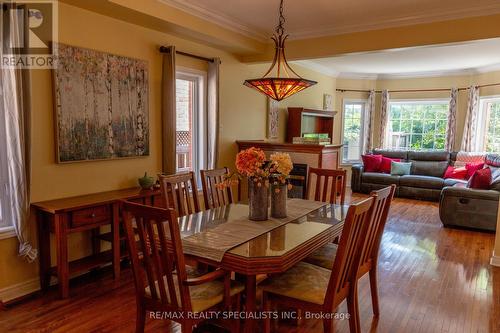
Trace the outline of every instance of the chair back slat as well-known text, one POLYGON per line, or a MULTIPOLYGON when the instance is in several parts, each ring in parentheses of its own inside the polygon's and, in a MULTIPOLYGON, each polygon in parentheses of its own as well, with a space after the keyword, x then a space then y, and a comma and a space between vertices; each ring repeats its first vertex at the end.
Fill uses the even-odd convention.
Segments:
POLYGON ((221 188, 217 186, 225 181, 225 177, 229 174, 229 169, 225 167, 224 168, 209 170, 201 170, 202 183, 204 198, 205 208, 210 209, 226 205, 234 202, 232 189, 230 186, 221 188))
POLYGON ((136 294, 138 301, 143 302, 146 297, 145 289, 149 287, 151 299, 158 302, 166 309, 185 311, 191 311, 191 302, 188 288, 186 284, 187 276, 176 210, 159 208, 123 201, 120 204, 132 266, 136 288, 136 294), (142 262, 137 248, 137 244, 142 250, 142 262), (136 226, 138 241, 134 229, 134 223, 136 226))
POLYGON ((177 211, 179 216, 189 215, 200 211, 197 186, 195 177, 193 172, 187 172, 171 175, 159 175, 160 184, 162 191, 162 195, 167 208, 172 208, 177 211))
POLYGON ((349 207, 332 269, 332 272, 327 291, 325 301, 325 306, 331 310, 337 299, 344 299, 348 293, 350 285, 354 280, 353 272, 359 263, 360 251, 362 244, 365 240, 367 226, 370 218, 372 205, 374 200, 371 197, 353 204, 349 207))
POLYGON ((387 220, 390 207, 394 194, 396 186, 392 185, 377 191, 372 191, 371 195, 374 199, 372 214, 366 235, 367 239, 361 253, 360 262, 360 270, 363 274, 367 272, 363 267, 368 266, 374 261, 376 261, 384 228, 387 220))
POLYGON ((346 187, 346 170, 335 170, 314 168, 310 167, 308 173, 308 183, 307 187, 308 199, 317 201, 328 202, 334 204, 344 204, 346 187), (314 191, 312 191, 313 179, 315 182, 314 191))

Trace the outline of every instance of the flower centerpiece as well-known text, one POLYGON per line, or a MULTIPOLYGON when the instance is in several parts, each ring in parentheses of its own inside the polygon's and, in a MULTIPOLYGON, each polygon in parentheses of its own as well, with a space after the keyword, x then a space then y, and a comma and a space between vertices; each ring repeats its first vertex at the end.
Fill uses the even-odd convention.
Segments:
POLYGON ((287 189, 292 186, 288 184, 287 180, 293 166, 290 156, 286 153, 277 153, 271 154, 270 159, 267 161, 264 151, 258 148, 252 147, 238 153, 236 157, 236 172, 227 176, 222 183, 216 184, 221 188, 228 187, 235 184, 244 177, 247 177, 248 181, 249 219, 257 221, 268 220, 269 193, 269 189, 272 189, 271 200, 271 216, 279 218, 286 217, 286 207, 287 189), (232 180, 235 175, 240 180, 232 180))
POLYGON ((293 163, 288 153, 277 152, 270 155, 270 174, 269 178, 271 190, 271 216, 277 218, 285 218, 287 215, 286 209, 287 191, 292 185, 286 182, 293 167, 293 163))
POLYGON ((268 207, 270 164, 266 159, 264 151, 255 147, 251 147, 238 153, 236 157, 236 167, 239 178, 244 177, 248 177, 249 219, 257 221, 266 220, 268 219, 268 207))

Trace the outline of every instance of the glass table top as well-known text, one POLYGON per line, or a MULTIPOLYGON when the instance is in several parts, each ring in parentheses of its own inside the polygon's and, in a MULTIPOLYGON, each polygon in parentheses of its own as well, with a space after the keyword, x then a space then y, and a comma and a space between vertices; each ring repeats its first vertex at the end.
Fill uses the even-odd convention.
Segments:
MULTIPOLYGON (((251 258, 252 257, 265 257, 280 256, 315 237, 326 230, 335 226, 344 221, 348 210, 348 206, 328 204, 308 214, 276 228, 229 250, 228 252, 235 255, 251 258)), ((248 215, 248 205, 242 204, 231 204, 178 218, 182 238, 184 238, 216 227, 222 224, 237 220, 241 220, 241 218, 248 215)))

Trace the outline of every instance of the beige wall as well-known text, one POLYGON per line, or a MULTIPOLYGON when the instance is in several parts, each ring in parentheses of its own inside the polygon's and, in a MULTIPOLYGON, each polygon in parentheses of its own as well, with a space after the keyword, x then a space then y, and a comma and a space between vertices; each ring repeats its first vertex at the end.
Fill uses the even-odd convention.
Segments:
MULTIPOLYGON (((136 186, 136 179, 146 171, 152 175, 160 171, 161 161, 160 103, 161 99, 161 56, 157 49, 161 45, 175 45, 180 50, 210 57, 219 56, 222 61, 220 77, 220 165, 233 166, 236 150, 235 139, 264 139, 266 132, 266 97, 242 85, 244 79, 261 76, 267 65, 244 65, 231 54, 173 36, 64 4, 60 4, 59 40, 63 43, 146 60, 149 62, 150 83, 149 88, 150 122, 150 157, 123 160, 59 164, 55 163, 52 89, 50 72, 46 70, 32 71, 33 108, 32 151, 32 163, 33 169, 31 198, 33 202, 63 197, 136 186)), ((37 277, 38 263, 28 264, 17 256, 17 241, 13 238, 0 240, 0 289, 29 280, 37 277)), ((281 137, 284 137, 284 107, 289 105, 321 107, 323 93, 335 94, 335 79, 301 68, 296 68, 299 73, 321 83, 281 104, 281 137)), ((74 259, 88 253, 90 246, 87 234, 75 234, 70 237, 70 258, 74 259)), ((177 62, 179 66, 204 69, 206 64, 179 55, 177 62)), ((34 224, 32 233, 35 240, 34 224)))

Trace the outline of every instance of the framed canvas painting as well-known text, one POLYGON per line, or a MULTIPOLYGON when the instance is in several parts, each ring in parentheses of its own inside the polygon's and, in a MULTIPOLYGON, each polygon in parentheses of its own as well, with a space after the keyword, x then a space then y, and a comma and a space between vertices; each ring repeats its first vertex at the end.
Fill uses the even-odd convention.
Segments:
POLYGON ((56 157, 58 163, 140 157, 149 155, 149 114, 148 63, 145 61, 57 43, 58 51, 57 65, 53 72, 55 105, 56 157))

